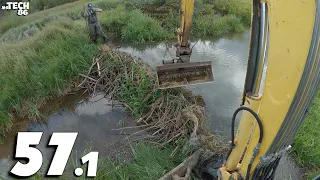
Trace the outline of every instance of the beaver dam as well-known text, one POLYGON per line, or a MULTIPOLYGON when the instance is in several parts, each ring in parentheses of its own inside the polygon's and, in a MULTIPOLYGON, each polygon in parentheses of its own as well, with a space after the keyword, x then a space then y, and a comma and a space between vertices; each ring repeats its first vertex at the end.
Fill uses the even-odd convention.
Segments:
MULTIPOLYGON (((52 132, 79 132, 79 137, 75 145, 73 153, 69 160, 69 165, 65 172, 67 176, 77 164, 76 159, 86 152, 95 150, 100 152, 100 164, 98 169, 110 169, 110 164, 119 162, 118 166, 127 166, 123 163, 133 158, 135 164, 137 154, 133 152, 133 148, 138 153, 148 152, 140 156, 145 158, 145 162, 156 167, 158 161, 147 158, 149 154, 161 157, 161 153, 166 152, 164 159, 170 160, 169 165, 160 164, 159 173, 140 175, 145 177, 159 178, 179 164, 188 156, 200 148, 210 149, 208 157, 214 154, 221 154, 225 149, 225 145, 207 132, 204 126, 205 117, 204 108, 205 104, 201 96, 194 96, 190 90, 179 88, 164 90, 157 89, 155 74, 145 62, 133 59, 129 54, 104 46, 92 60, 92 64, 87 73, 81 75, 76 84, 77 92, 64 98, 54 100, 48 104, 48 109, 57 109, 50 104, 64 104, 63 110, 52 113, 46 123, 30 123, 26 121, 17 122, 13 128, 13 132, 8 135, 4 145, 0 145, 0 177, 9 178, 6 173, 13 163, 11 158, 14 147, 15 133, 19 131, 43 131, 47 139, 42 140, 38 148, 43 152, 43 156, 50 159, 55 149, 47 149, 46 144, 52 132), (130 114, 127 118, 125 114, 130 114), (108 163, 104 162, 105 158, 108 163)), ((125 173, 129 178, 134 170, 129 170, 125 173)), ((108 172, 98 172, 98 177, 104 174, 108 172)), ((45 170, 45 165, 43 170, 39 173, 41 177, 45 170)))
POLYGON ((129 54, 113 49, 107 46, 101 46, 100 52, 93 60, 93 62, 87 74, 80 74, 83 78, 77 88, 84 89, 91 94, 98 92, 104 92, 105 96, 112 101, 112 106, 119 103, 123 105, 128 109, 135 119, 137 126, 131 127, 125 127, 122 129, 133 128, 139 128, 144 130, 136 132, 128 137, 147 130, 150 135, 148 140, 161 147, 171 143, 175 143, 188 138, 188 145, 193 151, 202 147, 208 148, 214 154, 222 154, 226 149, 223 144, 207 132, 203 125, 205 117, 204 110, 205 103, 201 96, 194 96, 191 91, 181 88, 169 89, 163 90, 157 88, 156 76, 149 66, 142 61, 133 59, 129 54))

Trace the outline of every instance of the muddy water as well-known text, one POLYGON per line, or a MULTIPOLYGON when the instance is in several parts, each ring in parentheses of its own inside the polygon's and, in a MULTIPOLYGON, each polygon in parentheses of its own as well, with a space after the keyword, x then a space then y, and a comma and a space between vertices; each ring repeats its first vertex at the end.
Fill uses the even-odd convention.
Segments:
POLYGON ((31 123, 27 120, 21 120, 15 125, 14 130, 8 137, 3 145, 0 145, 0 177, 7 179, 11 178, 8 173, 16 161, 12 160, 14 149, 14 145, 16 137, 16 132, 21 131, 44 132, 40 144, 36 147, 43 153, 43 166, 42 173, 46 172, 49 160, 55 151, 55 148, 48 148, 47 146, 50 137, 53 132, 77 132, 79 133, 73 149, 69 164, 66 170, 70 172, 73 167, 72 160, 74 161, 80 159, 84 152, 93 151, 97 151, 100 153, 99 157, 108 156, 112 159, 119 155, 124 162, 130 155, 131 149, 130 151, 128 140, 139 139, 139 136, 126 138, 138 130, 130 129, 120 131, 112 130, 127 126, 134 126, 133 120, 127 116, 122 107, 112 109, 110 105, 112 103, 104 98, 102 94, 96 96, 85 100, 87 97, 80 94, 77 94, 56 100, 54 100, 53 106, 49 106, 43 111, 47 111, 51 113, 46 119, 46 123, 31 123))
MULTIPOLYGON (((247 65, 249 42, 249 31, 244 33, 228 35, 223 38, 217 39, 209 39, 192 41, 192 45, 194 45, 191 61, 206 61, 211 60, 212 62, 215 81, 207 84, 191 85, 187 87, 196 94, 200 94, 204 99, 206 103, 206 116, 208 126, 217 134, 223 137, 228 142, 230 135, 230 129, 231 119, 234 112, 240 105, 245 79, 247 65)), ((132 54, 137 58, 144 60, 153 68, 162 63, 162 60, 168 60, 175 57, 175 48, 165 43, 154 44, 135 46, 122 45, 120 50, 132 54)), ((277 180, 287 179, 289 180, 302 179, 302 173, 291 158, 286 154, 280 163, 276 176, 277 180)), ((239 116, 237 120, 239 122, 239 116)))

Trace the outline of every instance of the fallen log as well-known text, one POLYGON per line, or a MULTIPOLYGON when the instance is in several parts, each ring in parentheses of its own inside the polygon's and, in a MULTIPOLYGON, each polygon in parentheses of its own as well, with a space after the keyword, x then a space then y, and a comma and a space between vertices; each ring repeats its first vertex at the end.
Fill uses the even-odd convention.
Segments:
POLYGON ((199 150, 197 151, 186 159, 185 161, 180 164, 175 168, 169 172, 159 179, 160 180, 189 180, 191 177, 191 173, 198 163, 201 153, 201 151, 199 150))

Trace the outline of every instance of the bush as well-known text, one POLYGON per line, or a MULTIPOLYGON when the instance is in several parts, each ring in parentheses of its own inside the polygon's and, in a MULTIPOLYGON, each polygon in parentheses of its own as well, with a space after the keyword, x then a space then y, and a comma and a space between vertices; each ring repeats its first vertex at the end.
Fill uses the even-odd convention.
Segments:
POLYGON ((236 16, 241 19, 242 22, 247 25, 250 25, 251 21, 251 0, 213 0, 212 3, 213 4, 216 11, 224 15, 231 14, 236 16))
POLYGON ((240 19, 233 15, 221 16, 223 17, 208 15, 203 17, 199 17, 194 23, 192 34, 199 36, 220 36, 227 33, 234 32, 240 32, 244 31, 244 28, 240 20, 240 19))
POLYGON ((114 33, 116 36, 117 37, 121 37, 121 31, 126 25, 130 16, 129 15, 128 11, 127 10, 126 11, 124 6, 120 6, 116 8, 109 11, 105 11, 101 13, 100 18, 100 23, 104 30, 105 30, 108 32, 114 33))
POLYGON ((149 16, 144 14, 139 10, 135 10, 131 12, 129 16, 130 18, 126 26, 122 30, 122 40, 137 43, 142 43, 155 41, 164 39, 170 37, 170 35, 165 29, 160 26, 160 23, 149 16))

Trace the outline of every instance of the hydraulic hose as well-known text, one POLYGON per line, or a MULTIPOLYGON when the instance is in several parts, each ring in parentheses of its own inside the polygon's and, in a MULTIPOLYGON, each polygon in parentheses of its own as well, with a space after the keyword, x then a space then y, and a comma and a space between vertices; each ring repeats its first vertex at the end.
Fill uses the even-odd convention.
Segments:
POLYGON ((250 173, 253 162, 259 150, 261 142, 262 142, 263 136, 263 126, 261 121, 257 113, 256 113, 251 109, 247 107, 241 106, 243 107, 239 107, 234 113, 232 118, 231 133, 231 146, 227 156, 228 159, 230 155, 235 146, 236 146, 234 142, 235 137, 234 133, 235 125, 235 121, 236 117, 239 112, 244 110, 249 112, 253 115, 259 126, 260 133, 259 135, 259 139, 257 144, 254 150, 254 152, 250 162, 248 166, 248 168, 246 176, 246 180, 248 180, 250 176, 250 173))

